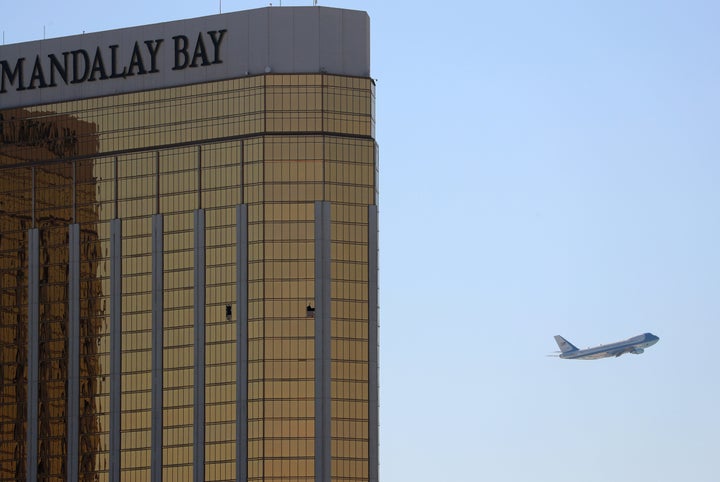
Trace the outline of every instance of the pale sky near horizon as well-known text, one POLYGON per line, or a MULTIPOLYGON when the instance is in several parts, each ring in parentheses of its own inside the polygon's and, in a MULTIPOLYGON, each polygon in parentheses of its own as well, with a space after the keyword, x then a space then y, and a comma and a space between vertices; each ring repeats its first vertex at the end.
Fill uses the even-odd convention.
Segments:
MULTIPOLYGON (((720 326, 720 1, 537 0, 414 2, 320 0, 319 5, 365 10, 371 15, 372 76, 377 79, 377 131, 381 160, 380 322, 381 481, 596 482, 622 479, 643 482, 720 481, 720 364, 716 355, 720 326), (620 340, 648 331, 660 336, 659 343, 642 354, 590 362, 545 357, 557 349, 552 335, 561 334, 580 347, 620 340)), ((0 1, 0 29, 7 44, 47 38, 216 14, 219 1, 0 1)), ((266 6, 271 2, 222 0, 223 12, 266 6)), ((282 6, 313 4, 286 0, 282 6)))

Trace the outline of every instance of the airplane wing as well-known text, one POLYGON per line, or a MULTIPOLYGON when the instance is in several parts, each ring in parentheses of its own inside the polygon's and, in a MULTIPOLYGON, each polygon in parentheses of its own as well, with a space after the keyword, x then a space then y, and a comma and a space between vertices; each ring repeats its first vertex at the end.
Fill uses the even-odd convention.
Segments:
POLYGON ((615 357, 618 357, 626 353, 639 354, 643 353, 644 351, 643 349, 635 346, 627 346, 629 347, 624 347, 620 349, 614 350, 607 352, 609 353, 615 357))

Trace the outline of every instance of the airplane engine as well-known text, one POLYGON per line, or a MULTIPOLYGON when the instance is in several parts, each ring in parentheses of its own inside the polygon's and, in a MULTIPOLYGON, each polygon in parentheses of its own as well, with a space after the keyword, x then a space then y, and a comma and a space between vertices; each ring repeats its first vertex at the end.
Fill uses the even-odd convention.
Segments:
POLYGON ((644 350, 645 349, 636 347, 630 352, 632 353, 638 355, 636 354, 640 354, 644 353, 644 350))

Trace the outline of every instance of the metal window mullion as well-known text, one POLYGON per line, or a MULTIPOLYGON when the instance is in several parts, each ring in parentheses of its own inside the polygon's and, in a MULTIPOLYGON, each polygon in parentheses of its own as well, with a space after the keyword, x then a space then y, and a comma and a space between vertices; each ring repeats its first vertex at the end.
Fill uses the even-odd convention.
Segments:
POLYGON ((194 211, 194 420, 193 439, 194 461, 194 482, 203 482, 205 473, 205 347, 206 331, 205 308, 205 285, 206 281, 205 270, 205 213, 202 208, 194 211))
POLYGON ((368 297, 368 398, 369 407, 368 412, 368 444, 369 482, 377 482, 379 478, 379 456, 378 452, 379 426, 379 403, 378 342, 378 276, 379 272, 378 259, 378 238, 379 234, 378 221, 378 207, 370 204, 368 214, 368 297))
POLYGON ((330 315, 331 303, 331 281, 330 270, 331 264, 330 215, 330 203, 326 201, 316 201, 315 206, 315 331, 314 339, 315 345, 315 482, 329 482, 331 478, 331 383, 330 377, 331 347, 330 315))
POLYGON ((68 299, 68 374, 67 397, 67 445, 66 480, 73 482, 79 479, 79 428, 80 406, 80 228, 79 224, 70 224, 69 229, 69 248, 68 299))
POLYGON ((27 431, 27 445, 26 478, 27 482, 36 482, 38 478, 37 468, 38 452, 38 390, 39 356, 39 279, 40 272, 39 265, 39 256, 40 240, 39 229, 33 228, 28 231, 28 268, 29 272, 28 277, 28 380, 27 431))
POLYGON ((152 220, 152 356, 151 433, 151 480, 156 481, 162 480, 163 450, 163 310, 164 306, 163 299, 163 214, 154 214, 152 220))
POLYGON ((110 279, 110 339, 111 343, 110 364, 110 437, 109 474, 110 482, 120 482, 121 428, 121 397, 122 327, 121 323, 122 271, 121 257, 122 253, 122 223, 118 218, 111 220, 111 231, 110 250, 111 254, 110 279))
POLYGON ((237 252, 236 260, 237 264, 236 269, 237 328, 236 367, 237 372, 236 405, 236 465, 237 482, 247 482, 248 476, 247 464, 248 452, 248 337, 248 212, 246 203, 237 207, 236 218, 237 252))

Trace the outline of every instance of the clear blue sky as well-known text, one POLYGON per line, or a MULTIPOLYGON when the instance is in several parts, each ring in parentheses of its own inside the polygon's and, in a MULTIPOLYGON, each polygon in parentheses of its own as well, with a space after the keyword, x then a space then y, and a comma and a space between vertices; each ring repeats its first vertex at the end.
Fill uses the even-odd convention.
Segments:
MULTIPOLYGON (((382 481, 595 482, 622 479, 659 482, 720 481, 720 363, 716 352, 720 333, 720 5, 715 1, 609 0, 404 2, 320 0, 320 5, 368 10, 372 20, 373 77, 377 78, 377 130, 381 156, 381 473, 382 481), (649 330, 662 340, 643 355, 587 362, 545 357, 557 348, 551 336, 561 334, 580 347, 624 338, 649 330)), ((218 13, 219 1, 4 1, 0 21, 6 44, 42 38, 44 25, 47 38, 218 13)), ((270 2, 223 0, 223 11, 262 7, 270 2)), ((311 5, 312 1, 285 1, 282 5, 311 5)))

